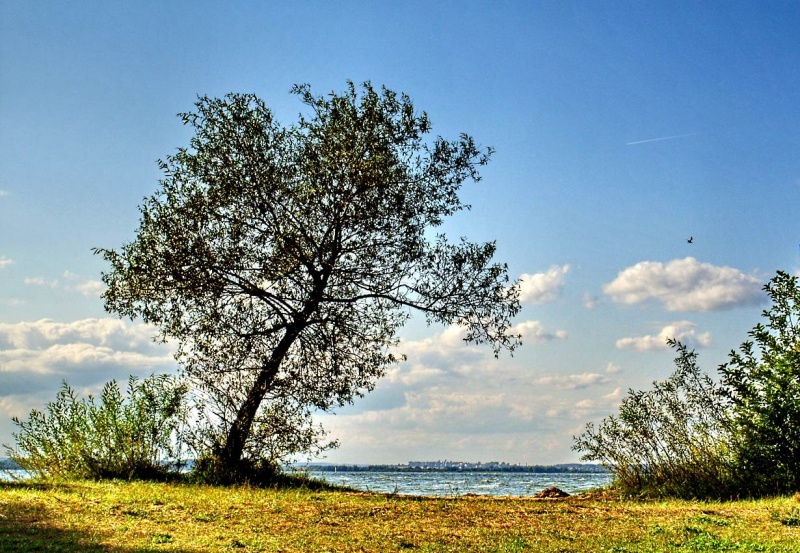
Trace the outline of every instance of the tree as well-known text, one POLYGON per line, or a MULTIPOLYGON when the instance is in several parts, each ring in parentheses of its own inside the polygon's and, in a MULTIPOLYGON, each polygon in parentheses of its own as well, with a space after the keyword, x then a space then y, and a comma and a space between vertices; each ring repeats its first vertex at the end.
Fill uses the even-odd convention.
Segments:
MULTIPOLYGON (((112 268, 104 275, 106 308, 123 316, 138 317, 158 327, 160 339, 176 341, 183 370, 213 398, 220 431, 214 453, 223 470, 237 470, 243 459, 261 459, 265 453, 265 438, 309 422, 312 410, 329 410, 365 393, 398 357, 393 352, 398 330, 414 311, 423 313, 428 323, 459 324, 466 328, 466 340, 513 351, 520 339, 510 332, 510 320, 519 310, 518 287, 509 281, 506 266, 492 262, 495 243, 449 242, 445 235, 432 233, 447 217, 467 208, 457 194, 465 180, 479 181, 478 167, 487 164, 492 149, 479 149, 472 138, 463 133, 458 140, 425 139, 432 129, 426 113, 416 113, 409 97, 365 83, 360 91, 350 82, 343 93, 316 97, 305 84, 292 89, 310 111, 291 126, 281 126, 263 101, 251 94, 230 94, 221 99, 199 97, 195 112, 180 115, 195 131, 189 148, 182 148, 159 164, 164 174, 159 190, 143 203, 136 239, 117 250, 99 249, 112 268)), ((303 449, 320 436, 301 432, 288 449, 303 449)))
POLYGON ((792 492, 800 490, 800 328, 797 321, 800 316, 800 288, 798 278, 780 270, 764 287, 772 305, 762 313, 767 323, 759 323, 748 333, 752 340, 744 342, 737 351, 730 351, 729 361, 720 367, 722 379, 735 406, 736 418, 743 440, 741 455, 741 471, 749 475, 749 483, 755 495, 792 492))

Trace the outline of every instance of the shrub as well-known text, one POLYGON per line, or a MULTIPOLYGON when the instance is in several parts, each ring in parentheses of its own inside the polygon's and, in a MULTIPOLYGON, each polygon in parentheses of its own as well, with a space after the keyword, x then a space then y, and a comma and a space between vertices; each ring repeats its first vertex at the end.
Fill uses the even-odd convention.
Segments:
POLYGON ((573 449, 583 452, 582 460, 599 462, 614 473, 616 487, 628 495, 659 495, 689 498, 710 497, 732 497, 740 494, 737 467, 737 442, 730 401, 722 388, 700 370, 696 362, 697 354, 671 339, 669 344, 677 350, 676 369, 667 380, 653 383, 653 389, 648 391, 630 391, 622 402, 618 415, 607 417, 596 427, 589 423, 584 433, 576 438, 573 449))
POLYGON ((779 271, 763 288, 771 300, 771 306, 762 313, 766 322, 757 324, 748 334, 752 340, 744 342, 738 350, 730 353, 729 362, 719 367, 723 382, 734 406, 738 431, 742 438, 740 457, 740 470, 748 475, 748 484, 754 495, 788 493, 800 491, 800 322, 800 287, 797 277, 779 271))
POLYGON ((116 381, 109 382, 103 388, 98 403, 91 395, 86 399, 79 399, 73 390, 65 381, 54 402, 48 403, 44 411, 31 410, 28 420, 13 419, 19 430, 14 434, 16 449, 5 446, 11 458, 35 476, 65 478, 112 478, 135 479, 163 478, 179 470, 184 446, 184 431, 188 414, 187 401, 188 387, 178 380, 166 375, 153 375, 143 380, 131 376, 128 382, 127 396, 123 396, 116 381))
POLYGON ((574 449, 585 452, 582 459, 599 461, 615 473, 617 486, 629 493, 656 493, 685 497, 752 497, 792 493, 800 489, 800 278, 780 270, 764 287, 772 305, 762 313, 767 322, 758 324, 748 333, 751 339, 729 353, 729 361, 719 367, 721 382, 718 386, 697 368, 695 354, 676 342, 670 343, 678 349, 677 370, 667 381, 655 383, 652 391, 631 391, 622 403, 619 414, 604 419, 597 428, 590 424, 584 433, 575 439, 574 449))

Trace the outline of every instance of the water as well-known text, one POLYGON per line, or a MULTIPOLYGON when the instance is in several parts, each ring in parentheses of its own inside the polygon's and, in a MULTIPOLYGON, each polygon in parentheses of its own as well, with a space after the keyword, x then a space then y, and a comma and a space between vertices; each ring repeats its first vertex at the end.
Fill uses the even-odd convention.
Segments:
POLYGON ((31 476, 27 471, 19 469, 0 469, 0 481, 18 481, 27 479, 31 476))
POLYGON ((606 486, 611 482, 611 475, 607 473, 538 473, 484 472, 347 472, 326 472, 313 470, 309 473, 315 478, 323 480, 331 484, 346 486, 364 491, 413 495, 436 496, 453 496, 471 494, 498 496, 516 496, 527 497, 532 496, 546 488, 554 486, 570 494, 574 494, 606 486))
MULTIPOLYGON (((575 494, 609 485, 612 476, 607 473, 520 473, 484 472, 403 472, 399 471, 371 472, 362 471, 354 472, 347 471, 331 472, 310 470, 310 475, 326 482, 369 492, 448 497, 469 494, 496 496, 509 496, 530 497, 544 489, 554 486, 570 494, 575 494)), ((0 480, 23 480, 29 476, 24 470, 0 470, 0 480)))

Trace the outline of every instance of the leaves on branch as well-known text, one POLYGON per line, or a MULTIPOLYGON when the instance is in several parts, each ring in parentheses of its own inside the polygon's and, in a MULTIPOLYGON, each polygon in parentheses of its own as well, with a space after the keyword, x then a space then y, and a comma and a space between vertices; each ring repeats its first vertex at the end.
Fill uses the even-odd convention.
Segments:
POLYGON ((397 332, 414 310, 424 313, 429 323, 463 324, 470 342, 490 344, 496 353, 517 347, 520 337, 509 334, 511 318, 519 311, 518 292, 504 265, 493 263, 494 243, 449 242, 442 233, 429 240, 430 232, 463 208, 458 193, 465 180, 479 181, 478 168, 488 162, 492 149, 481 149, 464 133, 456 141, 427 137, 432 127, 426 114, 416 112, 408 96, 366 83, 359 89, 350 82, 343 93, 315 97, 307 84, 292 89, 308 110, 294 125, 281 126, 265 103, 253 94, 229 94, 222 98, 198 97, 195 110, 180 117, 195 133, 189 145, 159 163, 164 174, 159 191, 144 201, 136 239, 117 250, 98 250, 112 266, 104 275, 106 308, 123 316, 141 317, 159 328, 161 338, 178 342, 178 357, 186 373, 224 404, 219 423, 229 429, 225 446, 232 457, 240 456, 259 418, 282 409, 330 409, 368 391, 396 357, 397 332))

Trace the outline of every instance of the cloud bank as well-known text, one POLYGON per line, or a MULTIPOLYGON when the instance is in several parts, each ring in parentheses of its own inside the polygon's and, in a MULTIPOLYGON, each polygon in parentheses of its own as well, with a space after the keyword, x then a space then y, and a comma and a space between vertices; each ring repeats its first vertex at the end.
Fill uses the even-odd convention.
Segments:
MULTIPOLYGON (((169 346, 152 342, 153 329, 141 323, 130 323, 117 319, 103 318, 61 323, 49 319, 11 324, 0 323, 0 403, 0 414, 4 411, 2 405, 32 408, 43 406, 32 402, 32 397, 46 396, 48 401, 52 399, 64 379, 78 389, 91 389, 113 379, 126 380, 130 374, 145 376, 153 372, 173 371, 176 365, 169 346)), ((5 413, 9 415, 21 415, 26 413, 5 413)))
POLYGON ((698 262, 694 257, 689 257, 665 263, 645 261, 621 271, 615 279, 602 288, 615 302, 629 305, 642 303, 648 300, 660 301, 669 311, 716 311, 761 303, 765 299, 761 291, 763 282, 754 276, 745 274, 733 268, 698 262))
MULTIPOLYGON (((621 386, 602 364, 594 370, 558 370, 545 372, 509 358, 495 359, 490 348, 469 346, 462 341, 463 333, 456 327, 449 327, 435 336, 401 343, 397 349, 407 355, 407 360, 391 368, 372 393, 334 416, 322 416, 321 422, 352 451, 375 462, 396 462, 415 459, 422 450, 427 458, 453 458, 476 459, 513 458, 521 462, 555 462, 569 457, 569 446, 565 446, 563 437, 578 433, 586 420, 614 411, 619 399, 614 391, 621 386), (522 458, 520 451, 527 451, 522 458)), ((566 331, 546 329, 539 321, 524 321, 513 328, 523 334, 523 342, 527 344, 543 343, 566 338, 566 331)))

